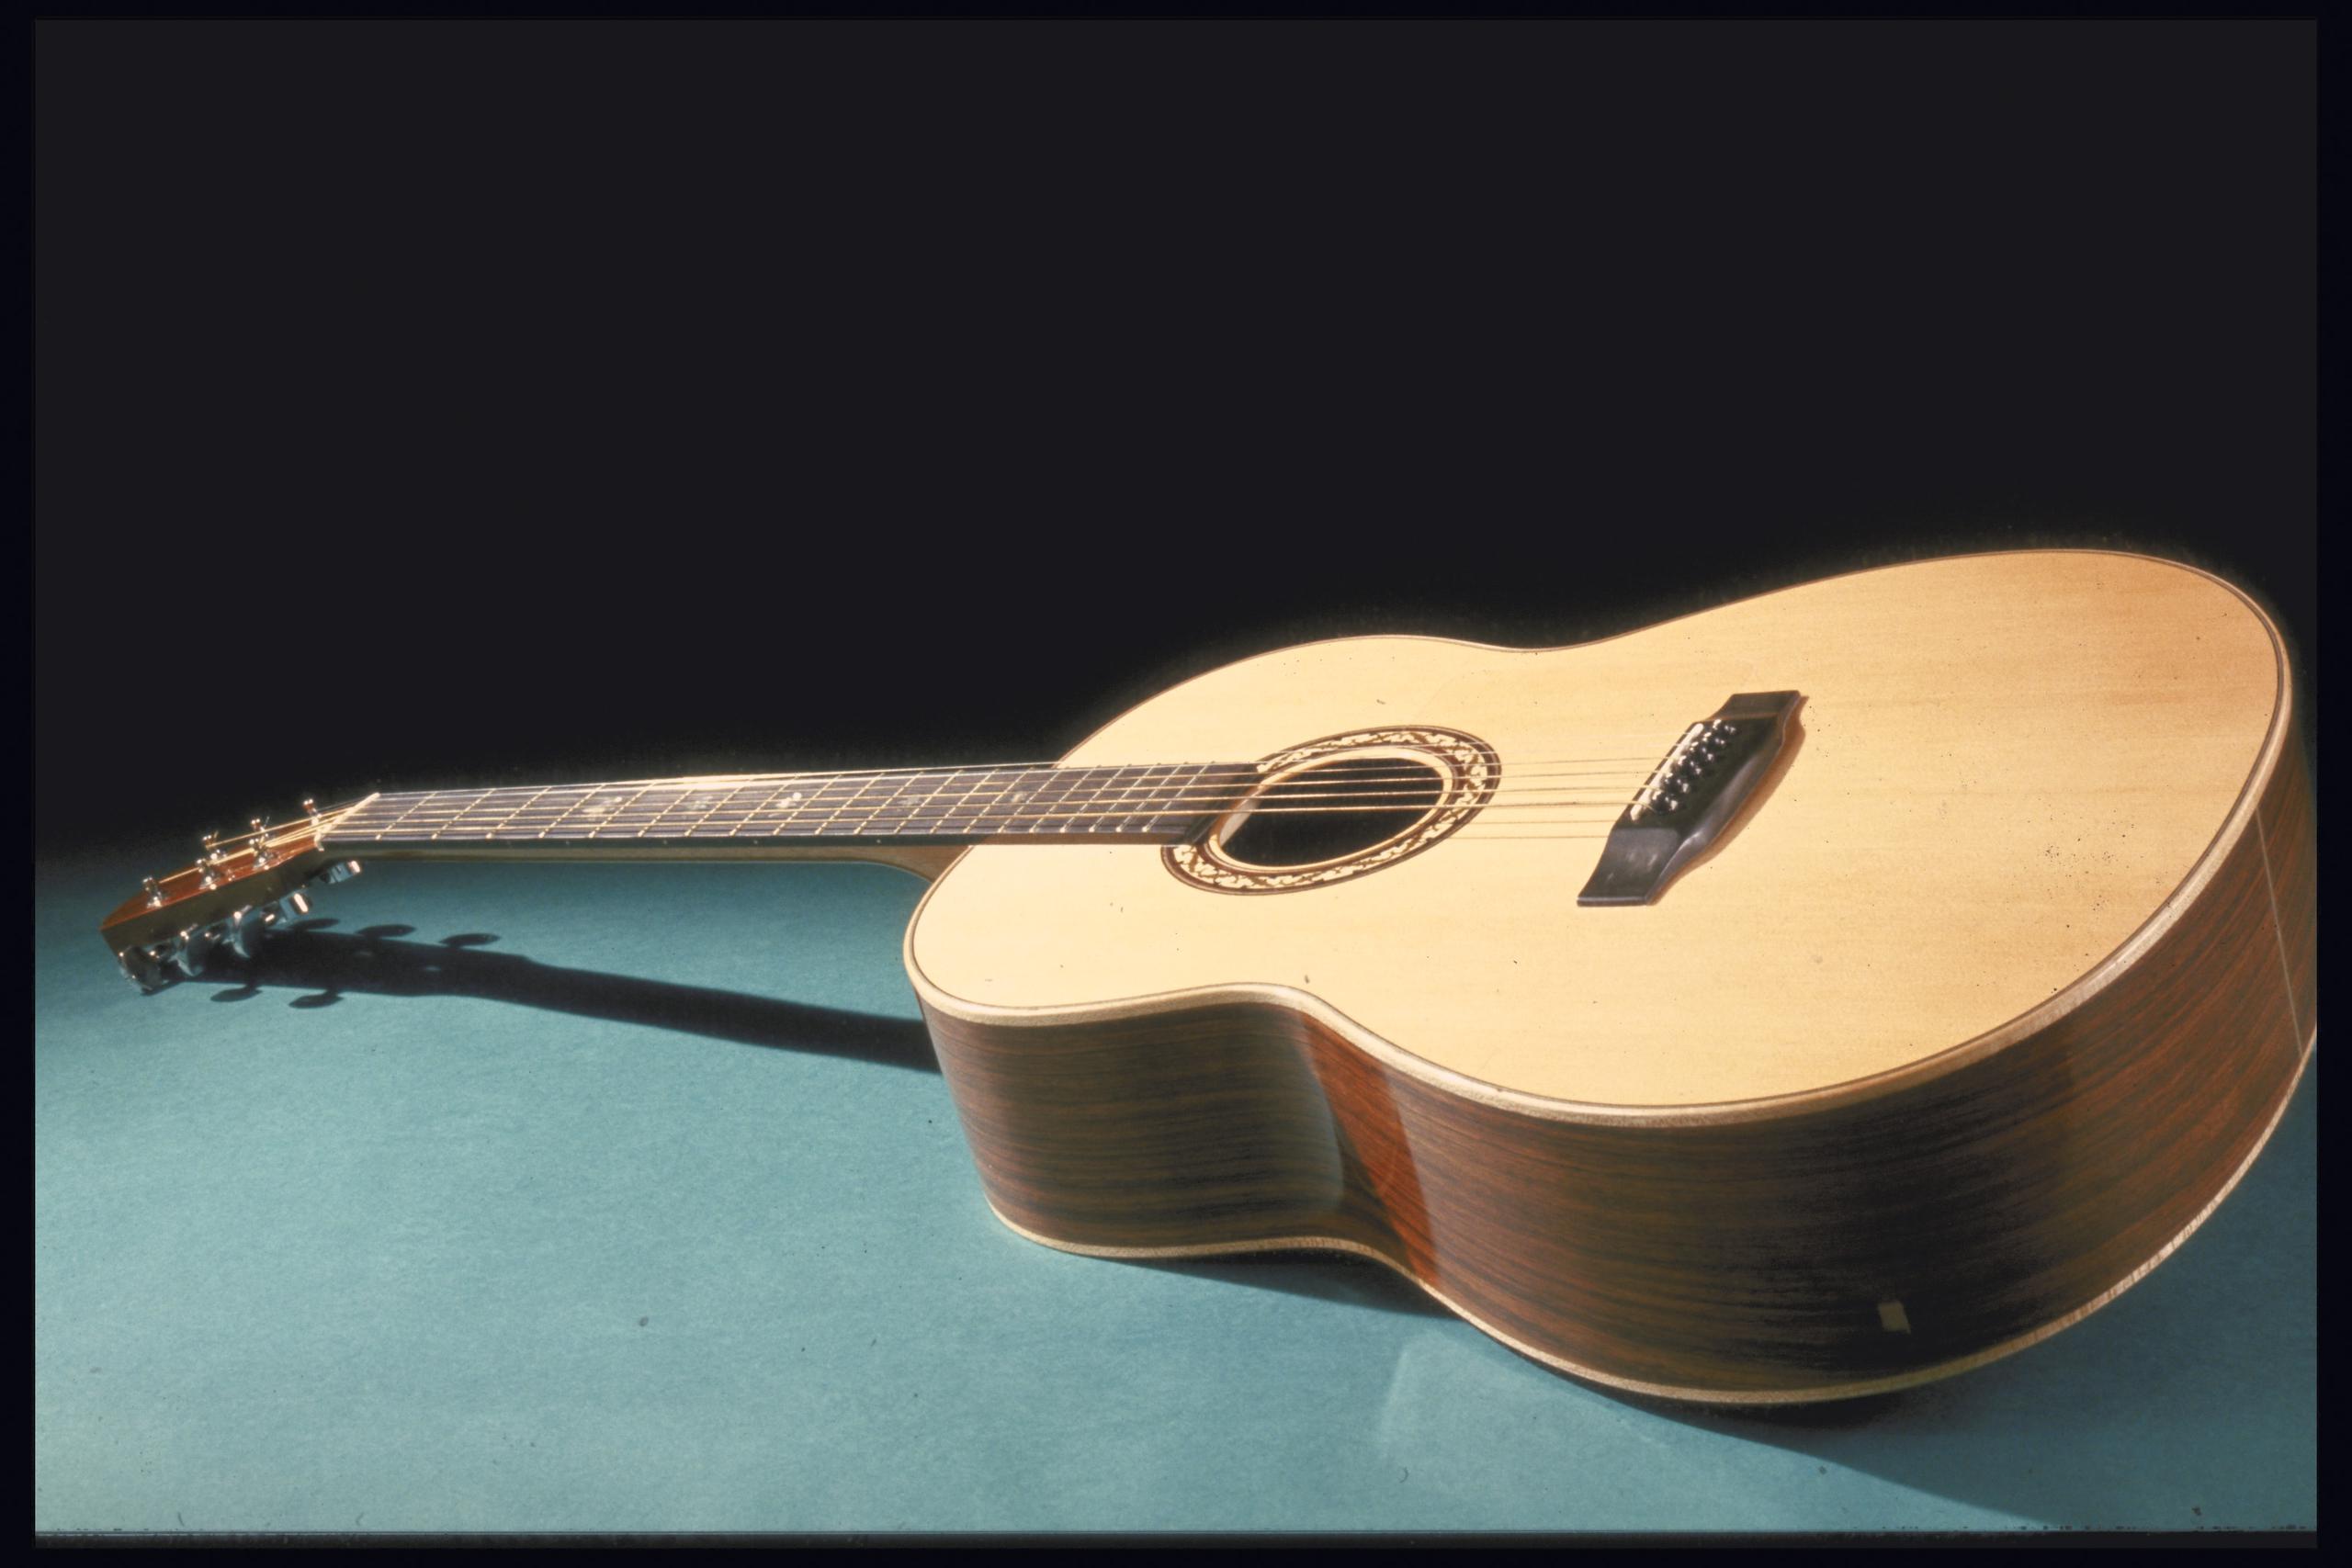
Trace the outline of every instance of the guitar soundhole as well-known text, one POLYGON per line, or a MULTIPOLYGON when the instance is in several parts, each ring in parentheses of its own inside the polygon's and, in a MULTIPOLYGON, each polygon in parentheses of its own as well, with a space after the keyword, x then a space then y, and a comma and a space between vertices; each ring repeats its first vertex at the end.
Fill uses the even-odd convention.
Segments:
POLYGON ((1251 796, 1201 840, 1163 849, 1163 863, 1172 875, 1211 892, 1247 895, 1297 893, 1328 886, 1396 864, 1437 845, 1476 816, 1492 796, 1502 771, 1494 748, 1472 735, 1430 725, 1398 725, 1329 735, 1258 760, 1261 779, 1251 796))
POLYGON ((1344 860, 1407 834, 1430 814, 1444 795, 1445 778, 1435 767, 1416 759, 1390 754, 1334 760, 1283 774, 1263 785, 1241 818, 1219 835, 1218 847, 1225 859, 1242 866, 1283 870, 1321 865, 1344 860))

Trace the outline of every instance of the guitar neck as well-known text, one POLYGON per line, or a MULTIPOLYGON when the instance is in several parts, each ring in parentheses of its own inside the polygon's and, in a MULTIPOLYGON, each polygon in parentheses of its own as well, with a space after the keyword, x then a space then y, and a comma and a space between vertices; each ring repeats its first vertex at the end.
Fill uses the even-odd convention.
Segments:
POLYGON ((975 844, 1014 841, 1104 841, 1170 844, 1192 840, 1246 793, 1258 772, 1252 764, 1184 764, 1114 767, 1029 766, 689 778, 481 790, 444 790, 373 795, 325 818, 316 841, 330 852, 414 856, 527 853, 543 849, 623 854, 650 852, 694 855, 975 844))

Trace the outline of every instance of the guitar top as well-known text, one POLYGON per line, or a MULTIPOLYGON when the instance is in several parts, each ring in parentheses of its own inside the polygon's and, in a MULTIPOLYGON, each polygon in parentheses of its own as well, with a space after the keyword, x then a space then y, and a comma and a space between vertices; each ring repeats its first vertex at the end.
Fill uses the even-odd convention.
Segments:
POLYGON ((909 964, 927 1001, 965 1017, 1024 1017, 1038 1010, 1114 1010, 1128 998, 1303 994, 1400 1053, 1395 1065, 1595 1110, 1713 1105, 1820 1092, 1913 1066, 2066 1006, 2165 923, 2169 903, 2249 828, 2257 788, 2287 740, 2285 662, 2268 622, 2239 593, 2207 575, 2138 557, 2057 552, 1974 557, 1841 577, 1587 646, 1533 652, 1407 637, 1325 642, 1267 655, 1203 676, 1130 712, 1071 753, 1070 762, 1272 756, 1335 731, 1433 758, 1451 793, 1492 792, 1438 845, 1358 875, 1321 869, 1304 886, 1236 876, 1259 896, 1203 897, 1204 881, 1170 874, 1159 858, 1104 847, 1040 859, 1010 847, 976 850, 928 898, 910 934, 909 964), (1651 903, 1595 908, 1577 902, 1630 799, 1686 728, 1740 692, 1801 693, 1781 755, 1734 825, 1651 903), (1470 745, 1491 750, 1495 778, 1461 758, 1470 745))

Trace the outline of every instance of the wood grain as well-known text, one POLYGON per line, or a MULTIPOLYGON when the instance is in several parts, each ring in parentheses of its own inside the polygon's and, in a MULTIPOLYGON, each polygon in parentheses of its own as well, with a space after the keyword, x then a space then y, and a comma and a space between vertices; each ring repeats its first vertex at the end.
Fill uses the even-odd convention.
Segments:
MULTIPOLYGON (((1561 1370, 1642 1392, 1711 1402, 1781 1402, 1848 1395, 1930 1380, 2019 1348, 2112 1298, 2191 1231, 2250 1162, 2297 1082, 2307 1048, 2279 976, 2278 934, 2258 841, 2250 834, 2131 974, 2042 1030, 1953 1072, 1886 1093, 1766 1119, 1675 1127, 1550 1120, 1462 1097, 1385 1066, 1305 1014, 1274 1005, 1227 1004, 1080 1024, 987 1025, 925 1009, 991 1204, 1019 1230, 1072 1250, 1138 1257, 1329 1244, 1379 1257, 1488 1332, 1561 1370)), ((2291 773, 2265 803, 2294 826, 2291 773)))
POLYGON ((1400 637, 1351 639, 1271 653, 1197 678, 1127 713, 1072 752, 1072 761, 1268 755, 1316 736, 1384 724, 1452 727, 1493 745, 1503 769, 1496 801, 1441 845, 1333 886, 1238 900, 1205 895, 1132 847, 1074 848, 1046 861, 1014 847, 975 848, 931 891, 912 927, 909 962, 936 1006, 981 1021, 1105 1014, 1178 999, 1292 1002, 1449 1082, 1595 1109, 1697 1107, 1798 1094, 1906 1068, 2035 1012, 2129 948, 2225 835, 2275 753, 2281 716, 2280 654, 2266 618, 2226 583, 2172 563, 2094 552, 2033 552, 1917 563, 1810 584, 1584 647, 1527 651, 1400 637), (1608 821, 1685 726, 1738 690, 1803 691, 1795 753, 1722 846, 1647 908, 1577 908, 1608 821), (1622 771, 1592 783, 1558 777, 1581 766, 1622 771))
POLYGON ((2282 1113, 2315 1035, 2315 828, 2278 641, 2256 606, 2203 573, 2137 558, 2039 554, 1921 564, 1810 586, 1589 648, 1522 654, 1400 638, 1317 646, 1222 671, 1125 717, 1084 747, 1135 750, 1330 730, 1401 694, 1399 719, 1457 724, 1497 741, 1505 759, 1601 753, 1589 707, 1551 699, 1656 679, 1679 722, 1736 689, 1804 690, 1804 742, 1733 841, 1651 910, 1576 910, 1571 898, 1598 848, 1530 845, 1501 862, 1452 840, 1400 867, 1309 896, 1181 904, 1109 850, 1008 880, 997 852, 975 850, 932 889, 909 932, 907 959, 992 1205, 1017 1230, 1069 1250, 1136 1257, 1326 1246, 1378 1257, 1488 1333, 1560 1370, 1656 1395, 1734 1404, 1836 1398, 1939 1378, 2026 1347, 2107 1303, 2180 1245, 2236 1182, 2282 1113))

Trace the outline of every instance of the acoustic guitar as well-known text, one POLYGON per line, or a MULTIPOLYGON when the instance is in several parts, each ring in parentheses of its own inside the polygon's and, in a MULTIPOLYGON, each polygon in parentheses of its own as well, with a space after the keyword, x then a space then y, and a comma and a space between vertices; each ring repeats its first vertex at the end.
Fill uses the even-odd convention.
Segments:
POLYGON ((374 795, 220 840, 106 917, 104 939, 142 988, 197 973, 221 944, 244 952, 359 858, 876 860, 933 879, 906 934, 903 955, 990 1204, 1014 1231, 1055 1247, 1122 1258, 1329 1247, 1379 1259, 1493 1337, 1565 1373, 1648 1394, 1719 1404, 1822 1400, 1925 1382, 2026 1348, 2109 1302, 2184 1242, 2245 1172, 2284 1111, 2315 1040, 2316 829, 2283 642, 2259 606, 2202 570, 2129 554, 2059 551, 1978 555, 1855 572, 1582 646, 1530 651, 1406 636, 1329 640, 1243 660, 1144 702, 1050 764, 690 778, 374 795))

